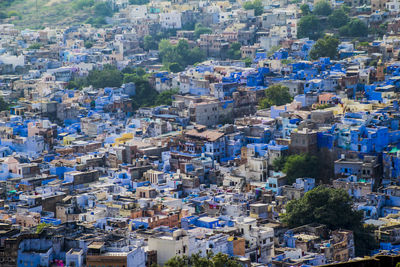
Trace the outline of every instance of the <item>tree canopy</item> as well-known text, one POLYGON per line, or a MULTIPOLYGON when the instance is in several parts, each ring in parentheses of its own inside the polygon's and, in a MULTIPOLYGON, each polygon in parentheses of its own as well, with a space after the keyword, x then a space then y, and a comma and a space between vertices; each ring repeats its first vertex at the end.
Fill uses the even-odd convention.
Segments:
POLYGON ((73 9, 77 11, 88 7, 92 7, 94 4, 95 3, 94 0, 76 0, 72 2, 72 5, 73 9))
POLYGON ((90 41, 85 41, 84 44, 85 48, 90 49, 92 46, 93 48, 93 43, 90 41))
POLYGON ((143 40, 143 49, 147 51, 152 50, 157 50, 158 46, 158 43, 156 39, 149 35, 146 35, 143 40))
POLYGON ((80 89, 87 86, 93 86, 94 88, 115 87, 119 87, 122 85, 123 77, 123 73, 114 66, 110 65, 104 65, 102 70, 94 70, 90 71, 87 77, 81 78, 77 78, 69 82, 67 87, 70 89, 77 88, 75 89, 80 89))
POLYGON ((201 34, 208 34, 212 33, 212 29, 207 27, 202 26, 202 24, 198 23, 195 25, 194 34, 196 39, 198 39, 199 38, 201 34))
POLYGON ((173 102, 171 96, 178 93, 178 90, 174 89, 165 91, 160 94, 151 86, 148 80, 148 75, 144 69, 127 67, 120 72, 115 66, 107 65, 101 70, 92 70, 86 78, 81 78, 75 79, 69 82, 68 87, 69 89, 75 88, 79 89, 83 87, 91 85, 95 88, 112 87, 120 87, 124 83, 134 83, 136 88, 136 93, 132 100, 133 108, 137 109, 141 107, 147 107, 157 105, 169 105, 173 102))
POLYGON ((101 17, 112 16, 113 12, 111 7, 109 3, 105 2, 96 2, 94 5, 94 13, 95 17, 101 17))
POLYGON ((225 254, 219 253, 215 255, 211 252, 212 253, 207 253, 207 257, 203 257, 198 253, 191 256, 186 256, 180 257, 176 256, 167 261, 164 266, 169 267, 242 267, 239 263, 232 258, 225 254))
POLYGON ((310 6, 307 4, 302 4, 300 7, 301 12, 303 16, 309 15, 311 13, 310 6))
POLYGON ((155 102, 156 105, 171 105, 172 103, 172 96, 179 93, 179 89, 175 88, 172 89, 163 91, 159 94, 158 95, 155 102))
POLYGON ((122 84, 123 78, 123 74, 114 66, 109 65, 105 65, 102 70, 96 70, 90 71, 86 81, 87 85, 91 85, 95 88, 114 87, 120 87, 122 84))
POLYGON ((347 24, 349 20, 349 18, 345 11, 342 9, 335 9, 332 13, 328 18, 328 21, 331 27, 335 28, 339 28, 347 24))
MULTIPOLYGON (((314 6, 314 10, 310 11, 308 5, 304 4, 300 6, 303 16, 298 23, 297 34, 298 38, 309 38, 313 40, 316 40, 322 37, 325 30, 328 29, 339 29, 340 36, 353 37, 358 37, 367 36, 368 32, 368 26, 359 19, 350 19, 348 15, 349 10, 347 6, 343 6, 337 9, 332 9, 330 5, 326 0, 317 2, 314 6), (323 18, 327 16, 327 19, 323 18)), ((383 27, 383 31, 378 27, 374 30, 376 31, 385 33, 386 27, 383 27)))
POLYGON ((36 226, 36 233, 40 233, 43 229, 48 228, 50 225, 51 227, 51 224, 45 223, 44 222, 39 224, 36 226))
POLYGON ((332 13, 332 9, 330 5, 327 1, 322 0, 322 1, 317 2, 314 6, 313 10, 313 14, 323 16, 328 16, 332 13))
POLYGON ((144 5, 149 3, 149 0, 129 0, 129 3, 132 5, 144 5))
POLYGON ((282 171, 284 167, 286 160, 286 158, 282 156, 283 157, 278 157, 273 160, 272 164, 273 170, 279 172, 277 171, 282 171))
POLYGON ((32 43, 28 48, 29 50, 40 49, 42 46, 42 44, 40 43, 32 43))
POLYGON ((253 1, 248 1, 244 3, 243 8, 246 10, 250 10, 254 9, 254 12, 255 16, 259 16, 259 15, 263 14, 264 10, 264 8, 261 0, 255 0, 253 1))
POLYGON ((312 15, 306 15, 308 16, 303 16, 300 20, 298 24, 298 38, 307 38, 307 37, 313 40, 316 40, 321 37, 324 29, 323 28, 319 20, 316 16, 312 15))
POLYGON ((339 29, 340 35, 344 36, 353 37, 364 37, 368 35, 368 27, 365 23, 358 19, 352 19, 351 21, 344 26, 339 29))
POLYGON ((132 99, 132 103, 133 109, 137 109, 141 107, 145 107, 152 106, 156 104, 156 100, 158 96, 158 92, 151 86, 148 80, 147 76, 145 72, 142 68, 130 68, 125 71, 123 81, 125 83, 134 82, 136 89, 136 94, 132 99))
POLYGON ((292 98, 289 92, 289 88, 284 86, 280 84, 276 84, 269 86, 265 91, 265 98, 261 98, 259 105, 261 109, 268 108, 274 105, 283 105, 291 102, 292 98))
POLYGON ((6 102, 2 96, 0 96, 0 111, 8 110, 9 108, 9 103, 6 102))
POLYGON ((339 40, 335 37, 326 35, 324 38, 318 39, 314 46, 313 47, 310 52, 310 58, 313 59, 317 59, 321 57, 331 57, 329 58, 334 59, 337 57, 338 51, 339 40))
POLYGON ((190 48, 188 42, 185 40, 179 40, 178 44, 175 45, 171 44, 169 40, 163 39, 159 44, 159 49, 160 57, 165 67, 172 72, 176 72, 181 71, 187 66, 204 60, 205 56, 204 52, 200 50, 201 49, 197 47, 193 48, 190 48), (172 69, 170 68, 172 64, 172 69))
POLYGON ((286 206, 286 212, 281 219, 291 228, 312 223, 318 223, 326 225, 330 230, 345 229, 353 231, 354 235, 356 251, 357 256, 367 255, 371 249, 375 249, 377 245, 373 235, 372 229, 363 226, 362 222, 363 216, 362 211, 356 211, 353 207, 353 203, 351 198, 346 191, 340 189, 336 189, 324 186, 318 186, 304 195, 301 199, 290 201, 286 206))
POLYGON ((353 210, 353 203, 351 198, 345 190, 331 188, 323 186, 319 186, 314 189, 306 193, 301 199, 290 201, 286 207, 286 213, 283 217, 283 221, 288 224, 289 227, 296 227, 311 223, 318 223, 327 225, 332 230, 339 229, 339 228, 351 230, 361 226, 361 221, 363 217, 362 212, 353 210))
POLYGON ((250 57, 245 57, 247 58, 244 58, 245 67, 250 67, 253 61, 252 60, 250 57))
POLYGON ((237 60, 241 58, 241 50, 240 52, 241 44, 239 42, 235 42, 231 44, 227 52, 227 57, 230 59, 237 60))
MULTIPOLYGON (((282 170, 286 174, 289 184, 294 183, 297 178, 308 177, 315 178, 319 177, 319 168, 318 159, 316 156, 312 156, 308 154, 301 154, 297 155, 291 155, 287 157, 282 170)), ((280 161, 279 164, 283 164, 280 161)), ((282 165, 277 165, 278 167, 282 165)))

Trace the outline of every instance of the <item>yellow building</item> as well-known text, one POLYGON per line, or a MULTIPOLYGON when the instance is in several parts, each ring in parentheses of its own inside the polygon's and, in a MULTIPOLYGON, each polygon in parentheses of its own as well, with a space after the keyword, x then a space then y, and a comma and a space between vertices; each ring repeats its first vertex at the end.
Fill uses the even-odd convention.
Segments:
POLYGON ((124 144, 129 141, 133 139, 133 133, 125 133, 121 135, 121 137, 116 138, 114 143, 113 146, 117 146, 123 144, 124 144))

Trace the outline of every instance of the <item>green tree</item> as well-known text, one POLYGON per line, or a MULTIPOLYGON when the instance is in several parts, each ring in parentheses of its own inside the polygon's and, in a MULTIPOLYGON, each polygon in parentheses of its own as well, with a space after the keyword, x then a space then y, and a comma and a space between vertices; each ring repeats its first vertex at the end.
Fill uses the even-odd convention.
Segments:
POLYGON ((240 52, 241 44, 239 42, 235 42, 230 45, 230 46, 227 53, 227 57, 230 59, 237 60, 241 58, 241 50, 240 52))
POLYGON ((52 225, 50 224, 45 223, 41 223, 37 225, 36 228, 36 233, 40 233, 43 229, 47 228, 52 225))
POLYGON ((136 93, 132 100, 133 109, 135 110, 141 107, 147 107, 156 105, 157 98, 159 94, 150 84, 148 80, 148 75, 143 68, 134 68, 128 67, 123 70, 124 75, 123 82, 126 83, 134 82, 136 89, 136 93))
POLYGON ((301 12, 303 16, 306 16, 311 14, 311 12, 310 8, 308 4, 302 4, 300 7, 301 12))
POLYGON ((131 68, 133 67, 127 67, 122 70, 123 76, 123 83, 127 83, 134 82, 134 83, 141 80, 145 80, 148 78, 147 75, 147 74, 143 68, 139 67, 131 68))
POLYGON ((347 14, 345 13, 343 9, 337 9, 333 11, 331 15, 329 15, 328 20, 329 23, 331 27, 335 28, 339 28, 347 24, 349 20, 349 18, 347 14))
POLYGON ((330 107, 330 105, 328 104, 320 104, 316 106, 317 111, 318 110, 322 110, 330 107))
POLYGON ((106 24, 107 24, 107 23, 104 17, 100 16, 98 17, 94 17, 96 18, 91 17, 86 20, 85 23, 90 24, 95 27, 97 28, 101 27, 106 24))
POLYGON ((74 0, 72 3, 72 8, 77 11, 90 7, 92 7, 94 4, 95 3, 94 0, 74 0))
POLYGON ((259 15, 263 14, 264 10, 264 8, 261 0, 255 0, 253 1, 248 1, 244 3, 243 8, 246 10, 250 10, 254 9, 254 12, 255 16, 259 16, 259 15))
POLYGON ((136 109, 140 107, 146 107, 153 106, 158 95, 158 93, 149 83, 147 79, 145 79, 141 78, 135 82, 136 90, 136 94, 132 100, 133 104, 133 108, 136 109))
POLYGON ((286 212, 282 217, 282 221, 292 228, 311 223, 318 223, 327 225, 331 230, 342 229, 352 230, 354 234, 356 253, 357 256, 361 256, 368 255, 369 251, 377 247, 377 243, 373 236, 373 230, 369 227, 364 227, 362 223, 363 216, 362 211, 357 211, 353 209, 353 203, 351 198, 346 191, 323 186, 319 186, 305 194, 301 199, 290 201, 286 206, 286 212))
POLYGON ((109 65, 105 65, 102 70, 96 70, 90 71, 88 76, 86 80, 86 85, 91 85, 95 88, 114 87, 120 87, 122 84, 123 79, 123 75, 121 71, 120 71, 114 66, 109 65))
POLYGON ((68 82, 67 88, 70 89, 76 89, 81 90, 85 85, 86 87, 86 79, 84 78, 76 78, 68 82))
POLYGON ((93 47, 93 42, 89 41, 85 41, 84 44, 85 48, 89 49, 89 48, 93 47))
POLYGON ((289 185, 290 184, 294 183, 297 178, 308 177, 314 178, 318 178, 319 174, 319 168, 318 159, 316 156, 312 156, 308 154, 300 154, 298 155, 290 155, 286 160, 283 167, 282 171, 286 174, 289 185))
POLYGON ((124 76, 123 78, 123 73, 114 66, 110 65, 104 65, 103 70, 94 70, 90 71, 87 77, 83 78, 76 78, 72 80, 68 83, 67 88, 71 89, 75 88, 80 89, 86 86, 90 86, 91 84, 94 88, 115 87, 121 87, 124 76))
POLYGON ((387 33, 388 27, 388 23, 387 21, 383 23, 378 25, 379 26, 375 25, 374 26, 369 28, 368 30, 370 34, 376 35, 380 37, 382 37, 387 33))
POLYGON ((187 62, 186 60, 186 65, 193 65, 193 64, 202 62, 205 58, 205 55, 203 51, 198 47, 194 47, 188 51, 188 55, 186 56, 187 62))
POLYGON ((149 0, 129 0, 129 3, 132 5, 144 5, 149 3, 149 0))
POLYGON ((286 213, 283 217, 283 221, 290 227, 296 227, 311 223, 318 223, 327 225, 332 230, 339 229, 339 228, 352 230, 361 226, 361 221, 363 217, 362 212, 353 210, 351 197, 344 190, 331 188, 323 186, 318 186, 318 187, 308 192, 299 200, 290 201, 286 207, 286 213))
POLYGON ((269 51, 268 50, 267 56, 270 57, 281 48, 278 44, 277 46, 272 46, 269 51))
POLYGON ((6 12, 2 11, 0 11, 0 19, 4 19, 9 17, 8 16, 6 12))
POLYGON ((212 33, 212 29, 207 27, 201 26, 203 25, 199 23, 195 25, 194 34, 195 38, 197 39, 199 38, 201 34, 208 34, 212 33))
POLYGON ((41 43, 35 43, 31 44, 28 48, 30 50, 39 49, 43 46, 42 45, 41 43))
POLYGON ((202 257, 201 258, 200 253, 195 253, 197 254, 193 254, 190 258, 190 262, 192 266, 201 267, 212 267, 213 265, 213 263, 211 258, 207 253, 207 257, 202 257))
POLYGON ((324 29, 319 20, 316 16, 312 15, 307 15, 309 16, 303 16, 300 20, 298 24, 298 38, 305 38, 307 37, 313 40, 316 40, 321 37, 324 29))
POLYGON ((6 102, 2 96, 0 96, 0 111, 8 110, 9 108, 9 103, 6 102))
POLYGON ((143 49, 147 51, 152 50, 157 50, 158 46, 158 44, 156 40, 151 36, 150 35, 146 35, 143 40, 143 49))
POLYGON ((265 91, 265 98, 261 99, 259 106, 263 109, 268 108, 274 105, 283 105, 291 102, 292 98, 289 92, 289 88, 284 86, 280 84, 276 84, 269 86, 265 91))
POLYGON ((178 56, 174 45, 171 44, 169 40, 165 39, 162 39, 159 44, 158 48, 160 56, 161 59, 164 64, 166 63, 175 62, 177 58, 176 57, 178 56))
POLYGON ((190 31, 194 31, 195 29, 196 24, 195 21, 189 21, 185 22, 182 26, 182 30, 190 31))
POLYGON ((179 89, 175 88, 172 89, 163 91, 159 94, 158 95, 155 102, 156 105, 171 105, 172 103, 172 96, 179 93, 179 89))
POLYGON ((310 58, 313 59, 317 59, 321 57, 331 57, 329 58, 334 59, 337 57, 339 41, 336 37, 326 35, 324 38, 318 39, 318 40, 313 47, 310 52, 310 58))
POLYGON ((323 16, 328 16, 332 13, 332 9, 330 5, 327 1, 326 1, 323 0, 316 3, 313 9, 313 14, 323 16))
POLYGON ((339 32, 341 36, 356 37, 364 37, 368 36, 368 28, 366 24, 360 20, 358 19, 352 19, 351 21, 344 26, 339 29, 339 32))
POLYGON ((212 257, 213 266, 216 267, 241 267, 242 265, 240 264, 232 258, 225 254, 219 253, 212 257))
POLYGON ((159 49, 160 57, 165 67, 169 70, 172 63, 178 63, 173 65, 173 71, 179 71, 183 70, 186 66, 196 64, 194 63, 201 62, 206 57, 201 49, 197 47, 193 48, 190 48, 188 42, 185 40, 181 40, 175 45, 171 44, 169 40, 164 39, 159 42, 159 49))
POLYGON ((245 57, 247 58, 244 58, 245 67, 250 67, 252 63, 252 59, 249 57, 245 57))
POLYGON ((345 4, 346 5, 342 5, 341 8, 346 14, 349 14, 351 10, 351 7, 345 4))
POLYGON ((278 157, 273 160, 272 164, 274 171, 282 171, 284 167, 286 161, 286 157, 285 157, 281 156, 283 157, 278 157))
POLYGON ((168 65, 168 70, 173 73, 176 73, 184 70, 184 69, 180 64, 176 62, 173 62, 168 65))
POLYGON ((189 265, 189 258, 185 255, 181 257, 180 256, 176 256, 168 260, 164 265, 164 266, 169 267, 188 267, 189 265))
POLYGON ((185 255, 181 257, 176 256, 167 261, 164 266, 171 267, 241 267, 241 265, 234 259, 225 254, 219 253, 214 256, 212 252, 208 253, 206 257, 201 257, 199 253, 193 255, 189 257, 185 255))
POLYGON ((8 12, 7 15, 8 18, 14 17, 18 17, 20 20, 21 18, 22 17, 20 13, 14 10, 12 10, 8 12))
POLYGON ((108 17, 112 16, 113 12, 111 7, 109 3, 105 2, 96 2, 93 7, 94 11, 95 18, 96 17, 108 17))

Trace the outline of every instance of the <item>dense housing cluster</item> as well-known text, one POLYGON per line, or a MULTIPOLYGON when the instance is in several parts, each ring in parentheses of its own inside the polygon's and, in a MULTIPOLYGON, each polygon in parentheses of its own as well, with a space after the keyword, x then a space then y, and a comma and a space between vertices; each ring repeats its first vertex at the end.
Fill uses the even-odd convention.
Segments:
MULTIPOLYGON (((0 90, 0 266, 136 267, 151 266, 310 266, 342 264, 352 266, 393 266, 400 261, 400 72, 399 3, 391 0, 311 2, 307 1, 171 1, 110 0, 104 1, 75 0, 61 3, 66 9, 91 16, 58 23, 45 17, 30 22, 23 18, 33 10, 19 11, 20 1, 8 1, 0 4, 0 90)), ((61 4, 52 0, 48 5, 49 11, 61 4)))

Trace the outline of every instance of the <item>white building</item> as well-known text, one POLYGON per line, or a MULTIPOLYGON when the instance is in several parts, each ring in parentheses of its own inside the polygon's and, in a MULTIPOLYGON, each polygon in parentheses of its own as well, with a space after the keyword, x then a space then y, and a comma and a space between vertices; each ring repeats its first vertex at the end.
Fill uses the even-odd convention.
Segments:
POLYGON ((396 13, 400 11, 400 1, 398 1, 394 0, 394 1, 387 2, 385 5, 387 10, 389 10, 391 12, 396 13))
POLYGON ((272 259, 274 255, 274 232, 273 228, 267 227, 263 227, 257 226, 257 221, 255 218, 245 217, 241 217, 236 220, 235 224, 239 229, 247 243, 248 247, 246 250, 246 257, 250 258, 253 261, 260 263, 271 263, 272 259))
POLYGON ((169 233, 162 233, 149 237, 148 242, 148 246, 149 250, 153 250, 157 251, 157 264, 162 265, 174 256, 178 256, 189 255, 189 238, 185 230, 180 229, 173 232, 172 235, 169 233))
POLYGON ((129 13, 130 19, 134 20, 146 18, 148 14, 147 10, 147 6, 143 5, 134 5, 129 7, 129 13))
POLYGON ((180 29, 182 26, 181 17, 181 13, 175 12, 172 12, 168 13, 160 13, 160 23, 162 28, 169 29, 180 29))
POLYGON ((12 65, 14 69, 18 66, 24 66, 25 64, 25 57, 24 55, 14 56, 16 55, 3 54, 5 55, 0 55, 0 64, 8 64, 12 65))
POLYGON ((83 259, 83 251, 84 250, 80 249, 71 248, 66 254, 66 266, 72 266, 79 267, 84 266, 83 259))

